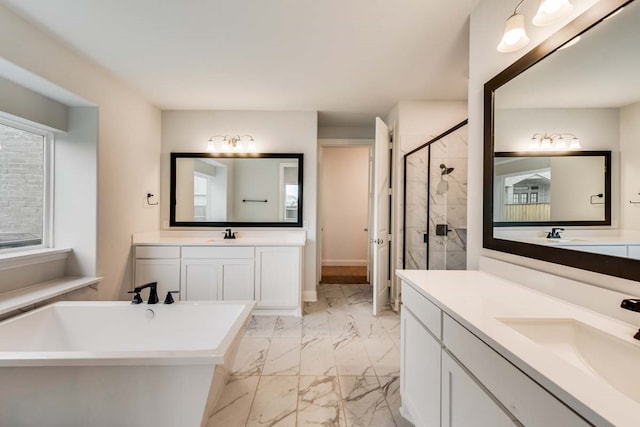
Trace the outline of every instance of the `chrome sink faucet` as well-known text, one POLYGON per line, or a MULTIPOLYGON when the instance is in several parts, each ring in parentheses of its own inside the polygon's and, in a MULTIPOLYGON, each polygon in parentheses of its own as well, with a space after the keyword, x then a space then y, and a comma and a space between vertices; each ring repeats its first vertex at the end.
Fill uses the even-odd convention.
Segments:
POLYGON ((559 239, 561 238, 560 231, 564 231, 566 229, 562 228, 552 228, 551 232, 548 232, 546 238, 553 239, 559 239))

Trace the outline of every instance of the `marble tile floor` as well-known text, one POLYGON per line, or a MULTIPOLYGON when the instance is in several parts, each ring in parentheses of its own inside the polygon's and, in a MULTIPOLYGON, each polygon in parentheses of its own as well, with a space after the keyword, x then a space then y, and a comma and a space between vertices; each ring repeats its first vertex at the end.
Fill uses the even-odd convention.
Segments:
POLYGON ((206 427, 269 426, 403 427, 412 425, 399 415, 400 315, 389 310, 376 317, 372 315, 371 285, 319 285, 317 302, 305 304, 303 317, 255 316, 247 327, 232 369, 232 375, 214 414, 208 422, 206 427))

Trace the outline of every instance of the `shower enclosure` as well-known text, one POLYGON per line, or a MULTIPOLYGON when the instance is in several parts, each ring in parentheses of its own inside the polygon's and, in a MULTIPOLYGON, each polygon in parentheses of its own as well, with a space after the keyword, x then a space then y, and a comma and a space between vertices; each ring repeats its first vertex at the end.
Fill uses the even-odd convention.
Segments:
POLYGON ((467 178, 467 156, 468 140, 467 119, 432 140, 404 155, 404 201, 403 236, 403 269, 444 270, 466 270, 467 178))

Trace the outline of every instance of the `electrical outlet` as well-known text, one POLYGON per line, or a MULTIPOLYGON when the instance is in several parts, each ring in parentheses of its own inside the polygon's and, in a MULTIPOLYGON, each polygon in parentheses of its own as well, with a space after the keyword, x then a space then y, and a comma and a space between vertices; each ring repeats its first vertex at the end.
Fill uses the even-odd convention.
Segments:
POLYGON ((168 229, 169 227, 169 221, 165 220, 163 222, 163 229, 168 229))

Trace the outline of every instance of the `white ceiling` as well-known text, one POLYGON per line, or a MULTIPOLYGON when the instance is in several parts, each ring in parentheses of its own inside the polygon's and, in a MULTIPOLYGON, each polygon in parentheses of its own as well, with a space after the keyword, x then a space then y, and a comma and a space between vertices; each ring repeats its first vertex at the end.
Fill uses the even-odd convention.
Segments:
POLYGON ((161 109, 319 110, 323 126, 349 126, 370 123, 375 115, 386 115, 399 100, 466 100, 468 68, 468 17, 479 0, 89 0, 0 0, 7 7, 45 29, 122 79, 161 109))

